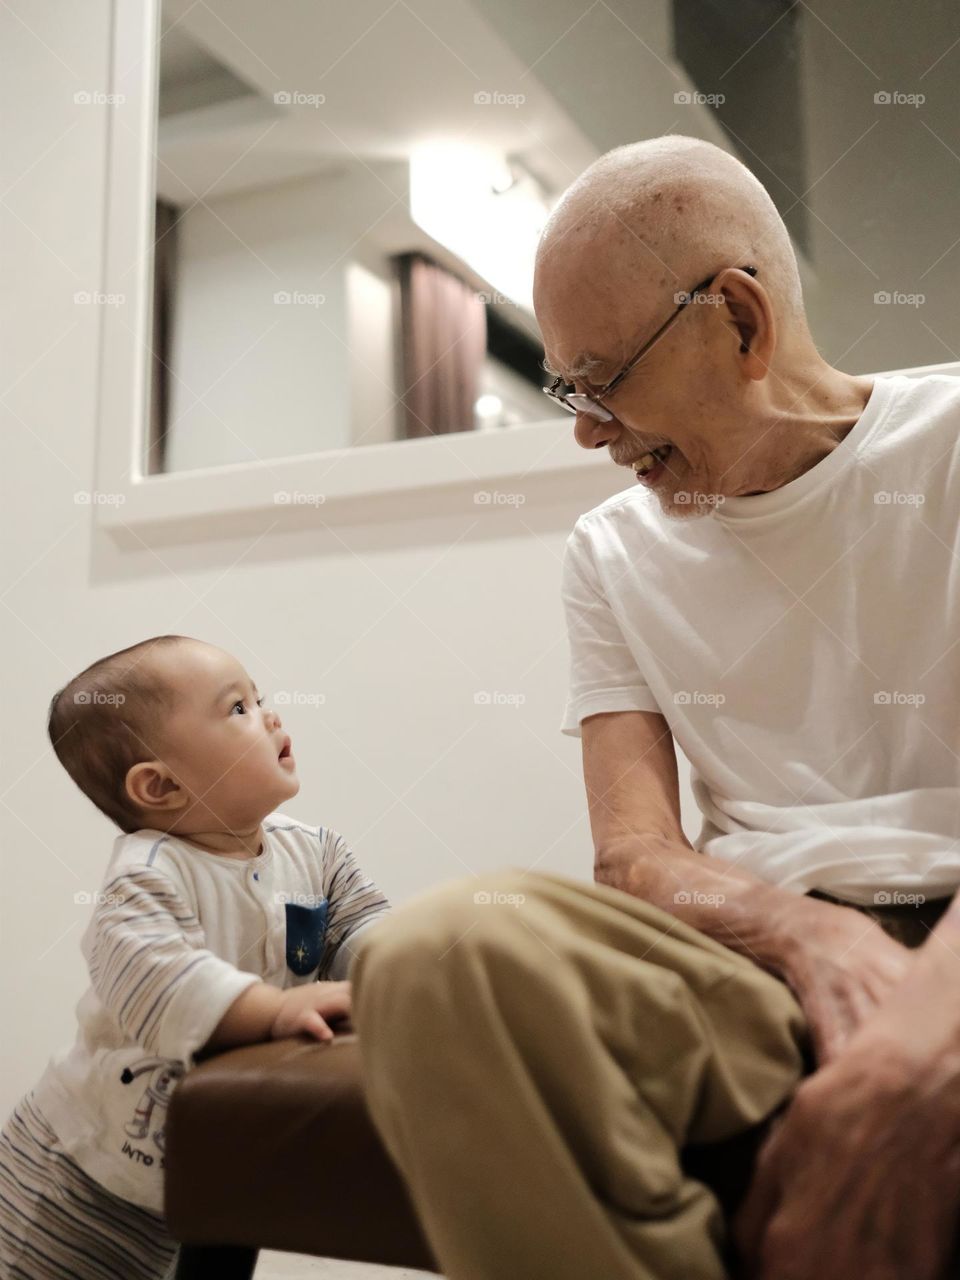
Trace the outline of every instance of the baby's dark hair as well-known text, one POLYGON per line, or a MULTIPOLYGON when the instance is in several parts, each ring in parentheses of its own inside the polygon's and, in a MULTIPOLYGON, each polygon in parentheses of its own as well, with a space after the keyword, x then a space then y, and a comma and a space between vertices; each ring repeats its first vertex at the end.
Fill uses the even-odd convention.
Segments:
POLYGON ((79 789, 124 832, 133 832, 145 826, 143 815, 127 794, 125 786, 126 773, 134 764, 160 756, 163 741, 162 718, 174 708, 175 694, 150 661, 153 651, 191 641, 189 637, 162 634, 101 658, 69 681, 50 701, 47 730, 56 755, 79 789))

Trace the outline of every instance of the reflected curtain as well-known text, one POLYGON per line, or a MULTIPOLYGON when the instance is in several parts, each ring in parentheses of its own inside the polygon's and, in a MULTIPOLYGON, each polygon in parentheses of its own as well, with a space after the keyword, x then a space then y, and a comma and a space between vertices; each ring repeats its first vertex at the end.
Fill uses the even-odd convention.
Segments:
POLYGON ((151 355, 150 366, 150 409, 146 461, 146 474, 163 473, 166 468, 166 445, 169 426, 171 345, 177 253, 177 224, 180 214, 176 205, 157 199, 155 209, 151 355))
POLYGON ((476 291, 446 269, 418 254, 403 254, 399 259, 401 314, 403 438, 412 438, 474 429, 474 406, 478 395, 481 371, 486 351, 486 317, 484 303, 476 291))

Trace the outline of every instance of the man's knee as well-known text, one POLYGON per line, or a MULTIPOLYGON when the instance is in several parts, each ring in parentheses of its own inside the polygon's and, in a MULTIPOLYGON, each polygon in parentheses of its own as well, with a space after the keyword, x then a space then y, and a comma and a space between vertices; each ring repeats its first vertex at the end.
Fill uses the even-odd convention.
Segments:
POLYGON ((455 966, 456 961, 473 960, 491 949, 507 947, 512 933, 522 927, 516 913, 537 891, 537 876, 519 869, 512 868, 475 876, 461 878, 428 891, 395 910, 372 931, 352 971, 355 993, 366 984, 408 983, 417 972, 455 966))

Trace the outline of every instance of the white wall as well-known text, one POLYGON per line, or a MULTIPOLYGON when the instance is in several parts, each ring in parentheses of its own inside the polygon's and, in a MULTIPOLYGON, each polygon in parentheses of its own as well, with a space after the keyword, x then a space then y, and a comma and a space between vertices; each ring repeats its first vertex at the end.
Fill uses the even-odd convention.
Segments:
MULTIPOLYGON (((422 512, 390 525, 369 524, 297 533, 225 531, 203 541, 163 542, 132 534, 123 550, 92 528, 90 507, 75 503, 75 492, 93 489, 99 309, 74 304, 75 291, 97 289, 101 267, 106 107, 74 107, 74 92, 105 88, 109 31, 107 0, 15 2, 0 9, 0 46, 6 50, 2 111, 9 122, 0 173, 10 212, 3 214, 3 341, 7 459, 2 471, 4 531, 3 895, 0 904, 5 1058, 0 1109, 4 1114, 73 1030, 72 1010, 87 981, 77 945, 90 909, 74 904, 74 893, 97 886, 116 832, 64 775, 45 739, 48 698, 68 677, 99 656, 156 633, 175 630, 221 644, 240 657, 263 689, 325 694, 322 706, 292 705, 283 718, 295 741, 303 787, 288 811, 342 830, 395 901, 440 880, 513 862, 588 877, 592 860, 576 742, 558 733, 566 679, 566 644, 557 590, 564 534, 596 494, 562 507, 474 508, 440 520, 422 512), (523 706, 476 706, 473 695, 484 690, 524 695, 523 706)), ((610 469, 609 490, 622 487, 622 474, 610 469)))

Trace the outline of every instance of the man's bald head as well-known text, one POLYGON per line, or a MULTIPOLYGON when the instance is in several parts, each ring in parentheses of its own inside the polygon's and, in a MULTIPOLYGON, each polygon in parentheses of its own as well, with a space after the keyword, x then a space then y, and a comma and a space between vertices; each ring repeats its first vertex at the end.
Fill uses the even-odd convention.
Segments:
POLYGON ((601 157, 584 172, 564 194, 545 227, 537 252, 535 286, 537 313, 549 344, 550 331, 565 331, 564 316, 582 311, 588 296, 588 308, 624 335, 636 335, 638 324, 666 315, 675 292, 683 291, 725 267, 752 264, 769 296, 783 341, 793 332, 806 333, 797 261, 786 229, 765 188, 742 163, 720 148, 697 139, 670 135, 619 147, 601 157))

